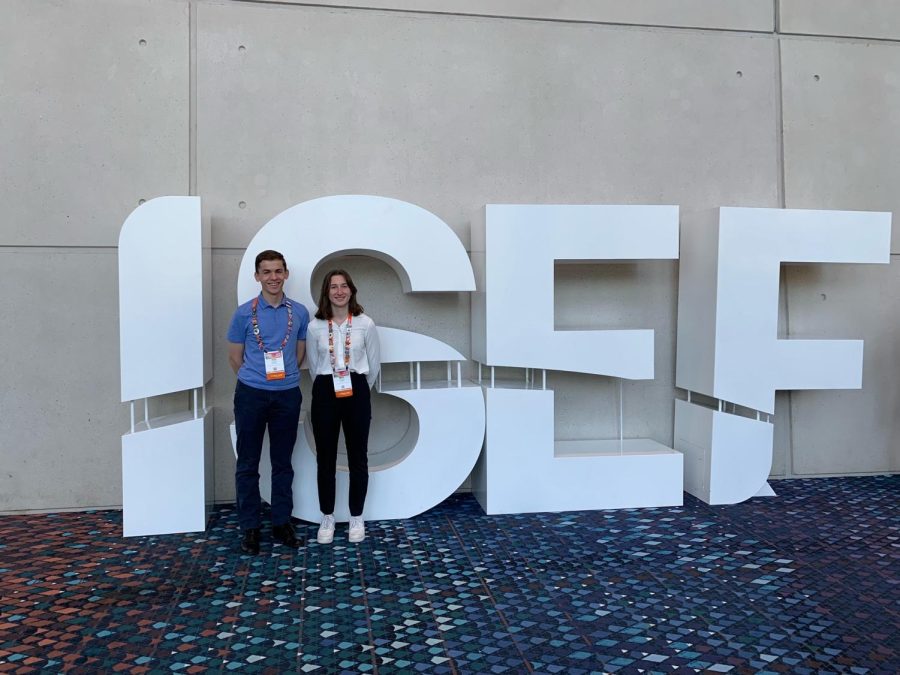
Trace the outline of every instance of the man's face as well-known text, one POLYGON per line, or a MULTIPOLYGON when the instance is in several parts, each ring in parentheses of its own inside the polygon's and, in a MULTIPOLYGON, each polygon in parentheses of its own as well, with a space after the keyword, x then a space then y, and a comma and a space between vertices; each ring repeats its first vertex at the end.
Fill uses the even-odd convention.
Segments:
POLYGON ((281 260, 265 260, 260 262, 259 269, 255 274, 255 278, 261 285, 263 290, 271 296, 277 296, 281 293, 284 282, 289 276, 289 272, 281 260))

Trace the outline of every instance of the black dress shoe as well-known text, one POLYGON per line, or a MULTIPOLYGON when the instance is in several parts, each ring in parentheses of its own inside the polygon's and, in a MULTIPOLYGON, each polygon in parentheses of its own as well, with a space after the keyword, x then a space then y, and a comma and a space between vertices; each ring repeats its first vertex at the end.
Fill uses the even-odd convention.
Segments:
POLYGON ((252 528, 244 531, 243 532, 240 548, 243 552, 252 555, 257 555, 260 551, 260 532, 259 528, 252 528))
POLYGON ((274 525, 272 530, 273 538, 280 543, 291 548, 297 548, 300 544, 297 538, 293 525, 289 522, 281 525, 274 525))

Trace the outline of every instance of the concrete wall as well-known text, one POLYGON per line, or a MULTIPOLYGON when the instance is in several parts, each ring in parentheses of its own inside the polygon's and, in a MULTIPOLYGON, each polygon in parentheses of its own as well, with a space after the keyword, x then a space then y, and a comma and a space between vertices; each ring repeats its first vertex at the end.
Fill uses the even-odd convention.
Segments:
MULTIPOLYGON (((470 222, 486 202, 675 204, 686 210, 725 205, 900 210, 896 120, 900 119, 900 11, 891 0, 852 3, 848 0, 565 0, 384 0, 368 2, 241 2, 225 0, 6 0, 0 31, 0 197, 4 206, 0 227, 0 340, 8 356, 0 362, 0 512, 120 505, 120 435, 128 429, 128 408, 119 403, 116 242, 120 225, 140 200, 167 194, 200 194, 212 219, 214 328, 218 338, 210 396, 215 407, 216 497, 233 499, 233 461, 228 432, 233 382, 221 340, 234 307, 238 263, 250 238, 268 219, 297 202, 334 193, 373 193, 413 202, 444 218, 468 247, 470 222)), ((776 413, 776 476, 899 471, 900 392, 894 382, 898 335, 894 322, 900 290, 897 267, 788 266, 784 269, 781 324, 785 337, 858 337, 867 340, 863 391, 779 394, 776 413)), ((613 266, 560 265, 556 273, 557 327, 649 327, 657 330, 656 381, 625 384, 625 434, 672 442, 677 262, 613 266)), ((374 259, 350 259, 364 304, 380 324, 425 332, 469 354, 469 301, 465 295, 404 296, 394 272, 374 259)), ((551 372, 548 383, 557 391, 557 438, 610 437, 616 432, 616 383, 604 378, 551 372)), ((377 400, 373 460, 406 430, 408 410, 377 400)), ((183 393, 155 403, 161 410, 186 405, 183 393)))

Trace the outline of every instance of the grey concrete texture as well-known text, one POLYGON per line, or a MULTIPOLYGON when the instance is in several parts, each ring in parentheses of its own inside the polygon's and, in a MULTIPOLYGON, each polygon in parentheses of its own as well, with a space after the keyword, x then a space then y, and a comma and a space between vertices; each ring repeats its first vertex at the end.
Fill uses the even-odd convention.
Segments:
POLYGON ((59 250, 3 248, 0 252, 0 285, 9 291, 0 295, 0 312, 11 320, 0 322, 0 344, 7 346, 7 358, 0 360, 0 437, 2 444, 0 471, 0 511, 117 505, 121 503, 121 456, 118 436, 128 428, 128 411, 119 401, 117 301, 117 265, 114 251, 90 249, 59 250), (40 283, 23 282, 36 277, 39 269, 40 283))
POLYGON ((188 192, 189 42, 187 2, 171 0, 74 0, 65 3, 28 0, 4 0, 0 25, 0 144, 5 158, 0 163, 0 200, 4 205, 3 245, 116 246, 120 225, 141 199, 188 192))
POLYGON ((896 0, 780 0, 777 4, 779 10, 780 30, 784 33, 900 40, 900 17, 896 0))
POLYGON ((198 191, 218 220, 212 240, 215 247, 243 247, 266 221, 295 203, 330 194, 357 193, 396 197, 424 207, 445 220, 469 246, 469 222, 486 203, 672 203, 700 207, 727 204, 777 206, 776 46, 771 39, 753 36, 610 27, 596 25, 343 10, 297 6, 201 4, 198 8, 198 191))
MULTIPOLYGON (((789 208, 835 209, 900 212, 900 157, 896 151, 900 134, 900 44, 861 44, 796 38, 782 40, 783 123, 784 144, 785 206, 789 208)), ((892 253, 900 253, 900 218, 894 215, 892 231, 892 253)), ((900 5, 895 13, 900 16, 900 5)))
POLYGON ((792 392, 776 392, 775 401, 775 414, 773 434, 773 463, 769 475, 779 478, 789 477, 793 475, 791 460, 791 435, 792 431, 791 400, 792 392))
POLYGON ((629 24, 750 31, 772 31, 774 27, 774 9, 771 0, 629 0, 625 2, 618 0, 504 0, 319 0, 312 2, 301 0, 284 0, 290 4, 339 6, 346 7, 488 16, 622 24, 629 24))
MULTIPOLYGON (((229 428, 233 420, 233 397, 235 378, 227 359, 227 351, 224 344, 229 324, 237 303, 236 296, 237 275, 243 252, 214 250, 211 257, 212 285, 213 290, 212 321, 213 375, 207 394, 207 404, 218 409, 214 419, 213 444, 215 457, 214 470, 215 498, 220 501, 235 499, 234 479, 235 459, 229 428)), ((211 223, 212 231, 216 230, 216 221, 214 216, 211 223)))

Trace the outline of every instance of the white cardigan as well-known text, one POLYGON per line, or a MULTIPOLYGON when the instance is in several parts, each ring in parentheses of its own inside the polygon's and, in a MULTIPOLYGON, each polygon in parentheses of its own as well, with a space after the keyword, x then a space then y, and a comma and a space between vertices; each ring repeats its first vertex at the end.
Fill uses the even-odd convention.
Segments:
MULTIPOLYGON (((380 348, 377 329, 372 319, 362 312, 360 315, 352 317, 350 367, 351 372, 365 375, 370 388, 374 385, 380 370, 380 348)), ((332 375, 332 370, 328 346, 328 321, 313 318, 307 328, 306 347, 307 361, 311 377, 314 378, 318 375, 332 375)), ((344 361, 344 346, 346 322, 340 325, 333 321, 335 359, 338 366, 342 368, 344 361)))

